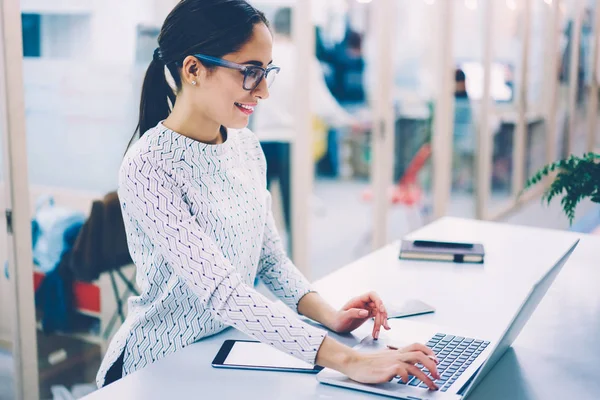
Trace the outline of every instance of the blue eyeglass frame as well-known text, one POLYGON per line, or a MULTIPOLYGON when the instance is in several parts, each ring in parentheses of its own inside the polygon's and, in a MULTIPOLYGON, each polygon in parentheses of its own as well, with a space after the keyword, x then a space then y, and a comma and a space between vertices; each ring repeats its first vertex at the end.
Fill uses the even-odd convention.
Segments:
POLYGON ((193 54, 193 56, 200 60, 216 66, 237 70, 241 72, 244 76, 243 86, 244 90, 251 91, 255 90, 262 81, 262 80, 266 78, 270 72, 275 71, 276 74, 280 72, 280 67, 272 65, 267 67, 266 69, 262 67, 254 65, 243 65, 219 58, 200 54, 193 54), (261 76, 252 87, 247 87, 246 81, 252 71, 261 70, 261 76))

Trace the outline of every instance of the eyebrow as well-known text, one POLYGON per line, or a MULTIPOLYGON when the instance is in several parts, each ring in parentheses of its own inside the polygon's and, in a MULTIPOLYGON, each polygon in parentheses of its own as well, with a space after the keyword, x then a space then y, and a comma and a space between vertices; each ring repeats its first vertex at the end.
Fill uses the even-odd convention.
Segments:
MULTIPOLYGON (((247 61, 239 64, 246 65, 253 65, 261 67, 263 66, 263 63, 257 60, 249 60, 251 61, 247 61)), ((272 64, 273 61, 271 60, 267 65, 267 66, 272 64)))

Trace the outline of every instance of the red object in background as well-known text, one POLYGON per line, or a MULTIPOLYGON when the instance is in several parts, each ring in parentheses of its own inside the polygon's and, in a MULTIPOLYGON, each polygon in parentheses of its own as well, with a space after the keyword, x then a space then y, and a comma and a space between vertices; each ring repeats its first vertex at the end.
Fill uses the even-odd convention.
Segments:
MULTIPOLYGON (((423 192, 417 181, 418 174, 425 164, 431 155, 431 144, 425 143, 418 151, 409 164, 404 174, 395 186, 389 188, 389 196, 391 204, 402 204, 408 206, 413 206, 419 203, 423 195, 423 192)), ((369 201, 373 198, 372 188, 367 188, 362 195, 363 200, 369 201)))
MULTIPOLYGON (((75 281, 72 285, 74 300, 74 305, 75 309, 88 312, 96 313, 100 313, 101 308, 100 303, 100 288, 94 284, 86 282, 75 281)), ((34 275, 34 291, 38 289, 46 275, 35 270, 34 275)))

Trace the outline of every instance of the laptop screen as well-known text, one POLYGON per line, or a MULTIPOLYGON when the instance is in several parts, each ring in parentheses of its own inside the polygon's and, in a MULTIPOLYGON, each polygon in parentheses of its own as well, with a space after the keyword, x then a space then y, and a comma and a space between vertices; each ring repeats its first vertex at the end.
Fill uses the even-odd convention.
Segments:
POLYGON ((558 274, 580 241, 578 239, 567 252, 549 272, 534 285, 526 299, 511 322, 493 351, 489 357, 479 369, 477 373, 461 388, 462 395, 466 396, 466 394, 475 388, 493 367, 511 345, 533 313, 558 274))

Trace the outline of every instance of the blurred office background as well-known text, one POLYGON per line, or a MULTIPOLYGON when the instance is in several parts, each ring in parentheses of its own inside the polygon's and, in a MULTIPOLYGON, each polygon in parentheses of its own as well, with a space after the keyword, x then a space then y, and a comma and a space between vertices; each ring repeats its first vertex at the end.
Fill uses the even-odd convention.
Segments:
MULTIPOLYGON (((547 162, 600 149, 598 122, 598 0, 252 0, 271 20, 275 34, 274 64, 284 67, 268 102, 291 96, 294 107, 282 110, 259 106, 249 123, 263 143, 273 177, 274 210, 281 233, 296 264, 313 281, 439 217, 452 216, 501 221, 534 226, 595 232, 600 224, 600 209, 591 203, 580 204, 572 227, 556 203, 548 207, 540 203, 543 186, 521 193, 525 181, 547 162), (273 112, 287 112, 295 128, 290 136, 263 130, 273 112)), ((154 51, 161 24, 177 0, 2 0, 3 65, 18 65, 24 84, 13 80, 14 70, 2 68, 2 103, 23 97, 25 128, 2 108, 0 131, 3 137, 1 181, 3 209, 27 205, 27 223, 13 229, 16 237, 9 240, 5 218, 0 220, 0 399, 17 398, 18 394, 46 399, 75 399, 93 390, 95 374, 109 340, 126 314, 126 298, 135 292, 135 269, 92 241, 85 242, 85 230, 96 229, 107 238, 116 227, 109 218, 92 218, 98 207, 108 209, 111 195, 117 188, 117 173, 124 150, 135 128, 142 77, 154 51), (13 296, 10 262, 18 266, 21 283, 25 273, 34 275, 34 286, 29 298, 22 282, 13 296), (63 229, 71 228, 71 241, 56 248, 44 229, 63 229), (14 332, 18 328, 22 338, 34 338, 36 343, 20 344, 19 363, 13 362, 14 332), (15 243, 29 243, 29 252, 14 252, 15 243), (100 255, 101 264, 91 262, 87 253, 100 255), (22 49, 22 61, 6 57, 22 49), (63 256, 70 252, 80 257, 67 263, 63 256), (7 171, 6 155, 17 159, 7 171), (21 19, 8 18, 18 6, 21 19), (15 323, 15 310, 21 310, 21 319, 15 323), (30 389, 21 390, 14 377, 30 389), (27 184, 16 189, 14 181, 27 184)))

